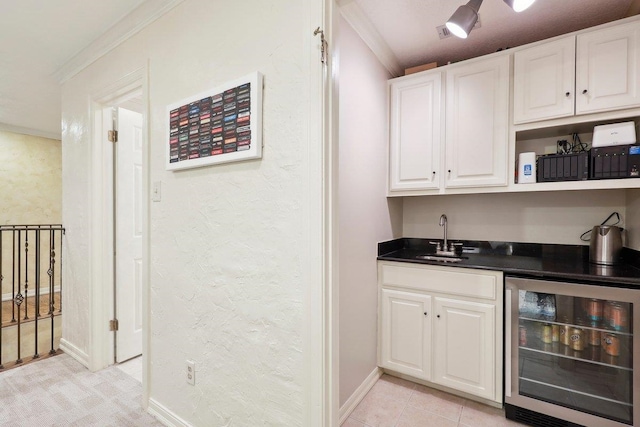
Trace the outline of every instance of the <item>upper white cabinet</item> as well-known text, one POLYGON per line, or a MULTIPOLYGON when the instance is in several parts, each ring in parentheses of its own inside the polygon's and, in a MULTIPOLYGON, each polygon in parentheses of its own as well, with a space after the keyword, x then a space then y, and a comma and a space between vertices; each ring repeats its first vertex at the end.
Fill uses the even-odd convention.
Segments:
POLYGON ((570 116, 574 115, 575 87, 575 37, 571 36, 556 41, 515 52, 514 57, 514 123, 518 124, 540 120, 570 116))
POLYGON ((438 189, 440 176, 441 112, 442 108, 441 93, 442 79, 440 71, 429 74, 419 74, 390 81, 390 168, 389 191, 424 189, 438 189))
POLYGON ((506 55, 467 63, 461 63, 449 68, 446 73, 446 125, 445 188, 462 187, 498 186, 507 184, 508 129, 509 123, 509 82, 510 58, 506 55))
POLYGON ((585 114, 609 111, 640 106, 639 82, 640 62, 640 25, 637 21, 625 24, 588 32, 514 52, 514 69, 513 118, 514 124, 518 124, 585 114))
POLYGON ((640 23, 635 21, 629 23, 582 34, 577 36, 576 87, 576 113, 581 114, 633 107, 640 105, 639 83, 640 77, 640 23))

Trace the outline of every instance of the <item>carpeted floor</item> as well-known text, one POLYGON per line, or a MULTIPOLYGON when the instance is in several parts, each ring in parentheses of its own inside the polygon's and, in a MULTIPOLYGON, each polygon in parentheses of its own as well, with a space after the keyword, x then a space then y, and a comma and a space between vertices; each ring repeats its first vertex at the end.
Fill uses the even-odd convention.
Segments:
POLYGON ((142 387, 140 383, 114 366, 92 373, 68 355, 62 354, 54 357, 0 373, 0 426, 38 427, 53 426, 65 427, 69 426, 86 427, 90 426, 113 427, 162 426, 162 424, 141 408, 142 387))

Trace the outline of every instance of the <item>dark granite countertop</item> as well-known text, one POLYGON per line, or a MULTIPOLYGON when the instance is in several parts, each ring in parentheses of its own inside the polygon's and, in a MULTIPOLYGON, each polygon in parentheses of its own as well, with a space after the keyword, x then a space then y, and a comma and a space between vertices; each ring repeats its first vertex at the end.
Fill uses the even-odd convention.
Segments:
POLYGON ((588 262, 589 247, 584 245, 567 245, 502 242, 468 241, 453 240, 463 243, 462 261, 453 263, 449 262, 431 261, 415 258, 419 255, 434 254, 435 247, 427 242, 441 239, 400 238, 378 244, 378 260, 405 262, 455 267, 502 271, 506 274, 548 279, 553 280, 565 280, 610 286, 640 288, 640 252, 625 248, 623 252, 623 263, 615 266, 602 266, 588 262))

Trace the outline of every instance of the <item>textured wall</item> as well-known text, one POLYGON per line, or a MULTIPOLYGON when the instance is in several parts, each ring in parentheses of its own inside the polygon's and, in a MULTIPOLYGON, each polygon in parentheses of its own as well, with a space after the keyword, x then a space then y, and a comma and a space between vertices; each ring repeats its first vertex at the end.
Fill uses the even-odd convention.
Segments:
POLYGON ((346 21, 341 18, 339 30, 339 137, 339 296, 340 300, 339 331, 340 406, 342 406, 377 366, 377 273, 376 260, 377 242, 394 238, 392 224, 398 225, 396 230, 401 231, 401 199, 386 199, 387 143, 387 81, 391 76, 346 21))
POLYGON ((47 224, 60 223, 61 219, 62 185, 61 170, 61 145, 60 141, 45 138, 0 131, 0 192, 0 224, 47 224))
POLYGON ((571 191, 561 192, 463 195, 405 198, 403 231, 405 237, 418 237, 441 238, 443 230, 438 224, 440 215, 444 213, 448 218, 448 237, 455 239, 484 240, 568 244, 589 244, 580 241, 579 236, 585 231, 600 223, 613 211, 619 212, 624 221, 638 221, 634 218, 627 217, 625 190, 611 190, 607 191, 571 191))
POLYGON ((308 145, 308 57, 305 50, 312 31, 304 19, 314 1, 274 0, 230 1, 188 0, 66 83, 63 88, 64 204, 64 218, 69 225, 67 277, 65 284, 77 313, 65 319, 65 339, 82 350, 90 351, 87 327, 90 267, 84 261, 91 246, 89 197, 90 119, 88 112, 88 96, 147 63, 149 74, 150 182, 162 181, 162 202, 150 204, 150 303, 151 307, 150 398, 194 426, 303 425, 307 400, 304 343, 308 320, 305 308, 311 265, 322 246, 310 247, 310 200, 321 200, 321 193, 308 185, 316 179, 310 163, 321 163, 308 145), (264 74, 264 148, 263 159, 175 172, 164 171, 166 105, 254 71, 264 74), (196 361, 196 387, 185 383, 185 359, 196 361))

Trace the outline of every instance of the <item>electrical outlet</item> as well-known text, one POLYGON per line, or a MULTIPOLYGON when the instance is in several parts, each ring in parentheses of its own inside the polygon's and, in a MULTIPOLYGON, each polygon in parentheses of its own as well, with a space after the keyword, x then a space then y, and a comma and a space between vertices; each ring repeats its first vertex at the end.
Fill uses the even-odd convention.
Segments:
POLYGON ((186 360, 186 379, 187 383, 191 385, 195 385, 195 362, 190 360, 186 360))

